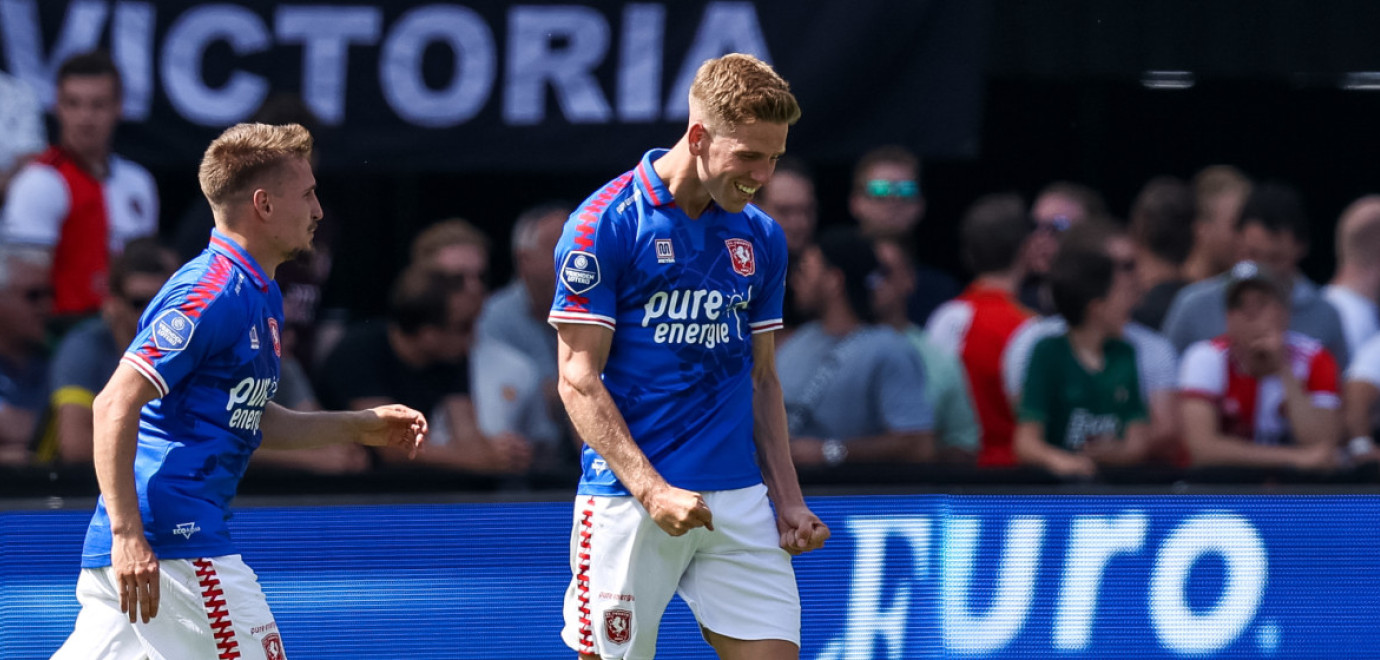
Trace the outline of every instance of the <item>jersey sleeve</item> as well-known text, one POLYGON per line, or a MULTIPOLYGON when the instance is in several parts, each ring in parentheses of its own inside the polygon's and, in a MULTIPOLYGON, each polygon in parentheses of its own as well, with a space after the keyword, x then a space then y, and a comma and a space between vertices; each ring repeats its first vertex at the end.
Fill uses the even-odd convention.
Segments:
POLYGON ((762 296, 750 311, 749 325, 753 334, 780 330, 783 326, 783 307, 786 275, 788 263, 787 246, 783 230, 774 222, 768 222, 766 239, 767 257, 763 265, 766 271, 762 280, 763 284, 762 296))
POLYGON ((599 212, 588 203, 575 212, 567 222, 555 251, 556 290, 547 321, 554 326, 567 323, 600 325, 611 330, 616 328, 618 284, 627 257, 618 226, 618 215, 613 212, 599 212))
POLYGON ((927 336, 933 345, 948 353, 955 355, 961 354, 964 338, 972 321, 974 310, 968 303, 954 300, 943 303, 931 314, 925 328, 927 336))
POLYGON ((1151 330, 1141 340, 1133 345, 1141 393, 1144 398, 1162 391, 1176 389, 1178 357, 1169 341, 1151 330))
POLYGON ((160 397, 166 396, 210 358, 220 352, 243 331, 247 318, 235 300, 226 295, 223 289, 233 270, 227 266, 210 272, 202 280, 185 289, 169 291, 141 318, 139 332, 120 361, 136 370, 154 385, 160 397))
POLYGON ((1017 421, 1022 422, 1048 422, 1053 405, 1052 399, 1057 391, 1057 385, 1054 381, 1056 372, 1054 363, 1056 344, 1048 337, 1036 343, 1031 352, 1024 383, 1017 406, 1017 421))
POLYGON ((51 247, 57 245, 62 223, 70 208, 70 195, 66 184, 59 173, 47 165, 34 163, 23 167, 12 181, 3 206, 3 216, 0 220, 0 242, 51 247))
POLYGON ((1227 384, 1227 369, 1225 351, 1218 348, 1210 341, 1200 341, 1190 346, 1180 362, 1179 381, 1179 389, 1183 395, 1209 399, 1215 401, 1226 394, 1227 384))
POLYGON ((1326 349, 1317 352, 1310 361, 1308 376, 1305 387, 1314 405, 1320 408, 1335 410, 1341 408, 1341 400, 1339 390, 1339 372, 1336 361, 1326 349))
POLYGON ((1364 342, 1351 361, 1345 375, 1346 381, 1359 381, 1368 383, 1380 389, 1380 334, 1364 342))

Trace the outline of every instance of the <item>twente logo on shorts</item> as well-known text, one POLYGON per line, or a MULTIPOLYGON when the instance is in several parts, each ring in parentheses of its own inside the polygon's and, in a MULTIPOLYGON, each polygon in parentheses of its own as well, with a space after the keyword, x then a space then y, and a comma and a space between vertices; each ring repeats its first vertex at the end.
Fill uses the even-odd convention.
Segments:
POLYGON ((280 636, 279 632, 273 632, 263 638, 263 644, 266 660, 286 660, 287 657, 280 636))
POLYGON ((755 274, 755 261, 752 242, 739 238, 732 238, 725 241, 732 263, 733 270, 740 275, 747 277, 755 274))
POLYGON ((275 356, 281 357, 281 349, 279 329, 276 319, 277 318, 269 317, 268 322, 269 329, 273 345, 275 356))
POLYGON ((591 253, 583 251, 574 251, 568 254, 561 269, 561 278, 566 287, 571 294, 580 295, 592 289, 600 283, 600 268, 596 257, 591 253))
POLYGON ((629 610, 618 608, 605 610, 604 618, 607 638, 613 644, 626 644, 631 638, 632 614, 629 610))
POLYGON ((152 333, 155 346, 162 351, 170 352, 181 351, 186 347, 191 338, 195 328, 194 324, 188 316, 179 310, 175 309, 170 309, 163 312, 152 322, 152 333))

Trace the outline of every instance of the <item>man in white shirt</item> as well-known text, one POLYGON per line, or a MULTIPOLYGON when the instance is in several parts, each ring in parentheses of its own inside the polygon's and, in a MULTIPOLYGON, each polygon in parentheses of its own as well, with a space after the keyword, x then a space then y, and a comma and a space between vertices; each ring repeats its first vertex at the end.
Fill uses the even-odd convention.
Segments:
POLYGON ((18 78, 0 71, 0 207, 3 207, 5 195, 13 175, 30 159, 46 147, 46 132, 43 121, 42 107, 30 86, 18 78))
POLYGON ((1380 329, 1380 314, 1377 310, 1377 296, 1380 292, 1380 195, 1367 195, 1353 202, 1343 213, 1339 220, 1336 235, 1337 269, 1333 279, 1324 289, 1324 297, 1338 312, 1351 356, 1357 355, 1362 345, 1380 329))

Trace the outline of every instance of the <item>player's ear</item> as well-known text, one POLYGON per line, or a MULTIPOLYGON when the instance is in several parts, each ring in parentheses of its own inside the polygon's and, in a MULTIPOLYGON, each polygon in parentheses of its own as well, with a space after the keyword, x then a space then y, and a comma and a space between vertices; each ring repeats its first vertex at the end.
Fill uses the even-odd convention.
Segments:
POLYGON ((687 142, 692 155, 697 157, 703 155, 707 150, 707 146, 709 135, 708 130, 702 122, 695 122, 690 125, 687 138, 687 142))
POLYGON ((256 212, 260 215, 268 215, 272 213, 272 205, 268 191, 262 188, 256 188, 252 194, 252 202, 256 212))

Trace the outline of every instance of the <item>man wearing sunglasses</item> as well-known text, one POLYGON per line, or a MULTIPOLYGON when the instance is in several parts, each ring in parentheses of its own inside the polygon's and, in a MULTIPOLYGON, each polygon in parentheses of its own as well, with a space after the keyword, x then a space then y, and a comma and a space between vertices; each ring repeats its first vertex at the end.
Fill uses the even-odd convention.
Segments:
POLYGON ((44 346, 46 327, 52 304, 52 295, 45 255, 38 251, 9 248, 0 250, 0 465, 28 463, 28 444, 43 406, 48 361, 44 346))
POLYGON ((93 415, 92 406, 95 396, 114 373, 124 351, 137 334, 138 321, 148 303, 158 292, 176 268, 176 258, 171 251, 150 237, 128 243, 123 254, 112 263, 107 296, 101 307, 101 316, 84 322, 75 327, 64 337, 55 354, 49 384, 50 423, 36 447, 35 460, 45 463, 90 464, 92 460, 93 415))
MULTIPOLYGON (((874 239, 892 239, 900 241, 911 253, 915 253, 917 229, 923 219, 926 207, 919 183, 920 161, 911 151, 899 146, 883 146, 866 153, 855 166, 853 190, 850 199, 850 211, 865 236, 874 239)), ((958 295, 961 290, 956 280, 947 273, 916 261, 916 286, 907 304, 907 313, 913 323, 923 326, 935 308, 958 295)))

